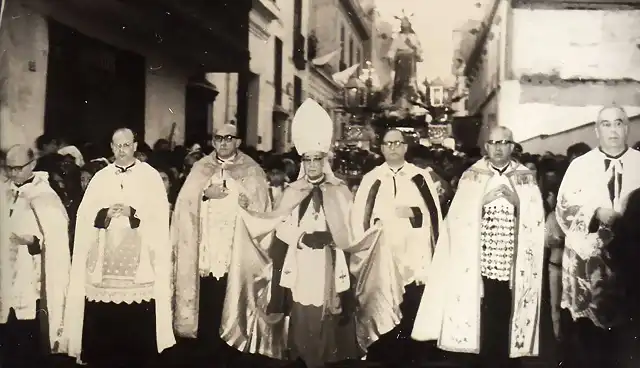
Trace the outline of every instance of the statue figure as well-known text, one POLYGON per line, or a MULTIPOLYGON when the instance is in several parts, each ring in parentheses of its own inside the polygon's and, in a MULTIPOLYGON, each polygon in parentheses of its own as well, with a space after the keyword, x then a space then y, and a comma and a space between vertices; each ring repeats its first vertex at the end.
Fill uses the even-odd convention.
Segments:
POLYGON ((412 27, 409 16, 405 15, 403 10, 403 17, 395 17, 401 21, 401 29, 394 39, 387 55, 394 71, 394 76, 392 96, 392 103, 409 109, 409 102, 420 100, 417 78, 417 62, 422 62, 422 50, 420 42, 412 27))

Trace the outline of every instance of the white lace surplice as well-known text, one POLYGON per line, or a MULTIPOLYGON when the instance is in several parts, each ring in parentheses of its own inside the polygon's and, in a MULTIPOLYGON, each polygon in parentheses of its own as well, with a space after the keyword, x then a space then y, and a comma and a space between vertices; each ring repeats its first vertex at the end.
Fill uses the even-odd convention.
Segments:
POLYGON ((224 179, 229 194, 225 198, 219 199, 210 199, 204 202, 200 209, 200 221, 202 234, 200 240, 199 264, 200 276, 206 276, 211 275, 218 279, 224 277, 228 272, 235 230, 235 226, 239 207, 238 200, 240 193, 244 193, 243 187, 237 182, 225 173, 222 177, 218 175, 213 176, 205 186, 207 189, 211 184, 222 185, 224 179))
POLYGON ((109 303, 139 303, 145 301, 150 301, 153 297, 154 274, 150 260, 149 250, 143 247, 138 232, 130 227, 129 219, 124 217, 111 219, 108 229, 102 230, 99 236, 99 241, 90 252, 87 262, 87 272, 86 297, 91 301, 109 303))

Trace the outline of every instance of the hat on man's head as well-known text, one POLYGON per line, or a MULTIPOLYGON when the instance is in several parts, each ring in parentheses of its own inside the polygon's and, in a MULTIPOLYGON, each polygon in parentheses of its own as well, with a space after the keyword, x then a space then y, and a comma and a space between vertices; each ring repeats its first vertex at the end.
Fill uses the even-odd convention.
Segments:
POLYGON ((302 155, 313 152, 319 152, 328 153, 331 148, 334 124, 331 118, 324 108, 315 101, 309 98, 299 107, 293 118, 291 129, 292 131, 292 140, 295 147, 299 154, 302 155))

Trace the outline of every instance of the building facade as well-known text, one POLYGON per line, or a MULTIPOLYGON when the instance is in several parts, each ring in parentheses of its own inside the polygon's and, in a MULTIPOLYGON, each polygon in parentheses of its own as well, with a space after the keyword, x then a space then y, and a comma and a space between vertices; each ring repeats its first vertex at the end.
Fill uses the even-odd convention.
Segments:
POLYGON ((309 10, 309 0, 258 0, 253 2, 253 7, 249 15, 249 49, 251 54, 250 69, 246 76, 240 75, 216 75, 211 77, 217 80, 216 87, 223 81, 229 80, 222 89, 231 97, 224 103, 216 104, 213 114, 220 117, 213 120, 223 123, 233 119, 234 113, 239 121, 243 113, 242 109, 246 109, 244 136, 246 145, 265 151, 287 152, 291 147, 290 123, 296 109, 302 103, 303 93, 307 79, 306 38, 308 24, 306 15, 309 10), (237 89, 237 101, 232 98, 237 89), (241 100, 246 100, 246 106, 241 104, 241 100), (247 89, 243 90, 243 79, 247 89))
POLYGON ((497 0, 488 12, 484 27, 474 46, 474 52, 467 58, 464 76, 468 80, 469 98, 468 104, 469 114, 483 117, 482 141, 489 129, 498 124, 513 129, 516 140, 523 143, 525 150, 544 151, 540 137, 560 137, 569 145, 576 142, 578 127, 591 123, 603 105, 616 104, 624 107, 631 117, 640 113, 640 95, 637 91, 640 84, 640 38, 640 10, 631 2, 624 4, 601 1, 517 1, 497 0))
POLYGON ((61 3, 42 0, 14 0, 6 3, 0 36, 3 53, 0 62, 0 142, 2 149, 17 143, 32 144, 38 136, 46 132, 62 135, 77 144, 89 142, 105 146, 115 128, 126 126, 131 128, 150 145, 160 138, 172 138, 176 143, 183 144, 185 137, 206 134, 214 100, 219 92, 204 78, 207 72, 245 72, 249 67, 247 24, 251 0, 237 0, 232 8, 213 2, 161 0, 148 5, 137 5, 108 0, 86 2, 72 1, 61 3))
MULTIPOLYGON (((343 71, 355 65, 363 66, 371 56, 371 48, 372 26, 371 15, 365 11, 358 0, 310 0, 309 27, 309 75, 308 86, 305 91, 307 96, 314 99, 326 109, 333 118, 336 126, 334 139, 341 137, 345 119, 340 110, 343 87, 333 79, 333 75, 343 71)), ((355 75, 360 70, 354 70, 355 75)))

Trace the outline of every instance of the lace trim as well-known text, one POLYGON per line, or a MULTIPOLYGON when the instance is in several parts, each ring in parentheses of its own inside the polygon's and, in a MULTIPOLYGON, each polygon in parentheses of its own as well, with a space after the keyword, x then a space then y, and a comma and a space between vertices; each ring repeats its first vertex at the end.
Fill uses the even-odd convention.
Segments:
POLYGON ((90 284, 86 285, 85 294, 86 298, 90 301, 97 302, 121 304, 123 303, 127 304, 140 303, 144 301, 150 301, 154 296, 153 284, 148 284, 138 287, 134 287, 126 289, 118 288, 107 288, 99 287, 90 284))

